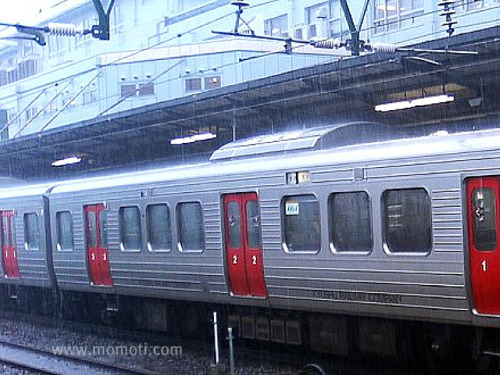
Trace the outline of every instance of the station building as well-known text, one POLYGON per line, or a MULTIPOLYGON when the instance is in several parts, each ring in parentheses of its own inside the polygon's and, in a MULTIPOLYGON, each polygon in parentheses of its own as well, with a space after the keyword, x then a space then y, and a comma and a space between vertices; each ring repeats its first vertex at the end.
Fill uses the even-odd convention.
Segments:
MULTIPOLYGON (((219 136, 210 149, 230 140, 260 132, 276 131, 287 124, 309 119, 313 123, 349 118, 350 113, 331 107, 332 84, 342 87, 341 77, 346 77, 347 87, 363 88, 368 76, 378 78, 376 90, 355 92, 355 99, 343 97, 340 105, 359 115, 352 103, 356 101, 368 102, 371 111, 373 102, 405 97, 409 95, 453 92, 465 100, 483 100, 491 85, 470 86, 477 83, 477 75, 466 81, 442 79, 442 61, 432 55, 410 59, 405 55, 384 56, 380 61, 396 61, 398 72, 413 80, 404 90, 384 92, 394 72, 389 64, 377 73, 361 67, 353 60, 370 61, 369 53, 354 58, 347 49, 320 49, 304 43, 292 43, 292 50, 286 50, 283 42, 227 36, 213 33, 214 30, 230 32, 235 29, 236 7, 227 0, 120 0, 112 5, 110 17, 110 41, 102 41, 87 35, 47 35, 45 47, 27 39, 14 39, 13 27, 0 31, 0 136, 6 157, 16 151, 20 157, 2 173, 24 177, 40 167, 31 160, 24 173, 16 173, 18 161, 26 157, 28 149, 45 161, 75 153, 85 153, 75 148, 90 143, 96 153, 95 140, 102 136, 112 139, 114 133, 128 134, 130 138, 115 136, 113 143, 121 146, 119 155, 128 154, 138 136, 133 130, 145 125, 165 128, 161 135, 167 151, 134 155, 130 161, 141 161, 180 155, 168 141, 181 136, 211 132, 219 136), (311 106, 305 88, 324 97, 311 106), (294 102, 285 108, 282 102, 295 90, 294 102), (44 151, 39 150, 41 137, 50 136, 53 141, 43 145, 44 151), (351 77, 352 70, 341 74, 340 69, 355 67, 360 71, 351 77), (428 80, 415 78, 415 73, 433 76, 428 80), (326 73, 337 70, 334 80, 326 73), (210 109, 224 108, 215 114, 210 109), (293 114, 298 107, 303 112, 293 114), (289 86, 278 84, 287 81, 289 86)), ((348 2, 353 17, 357 22, 367 6, 360 32, 362 41, 394 44, 399 47, 428 46, 445 50, 455 45, 468 46, 477 41, 492 40, 500 20, 500 0, 461 0, 449 5, 455 12, 452 37, 448 37, 442 5, 433 0, 374 0, 348 2), (489 30, 486 36, 480 33, 489 30)), ((309 41, 332 38, 344 41, 352 37, 339 0, 254 0, 245 8, 237 30, 242 33, 309 41)), ((93 2, 85 0, 64 0, 53 2, 27 13, 18 23, 40 26, 53 22, 75 24, 77 28, 88 29, 100 22, 93 2)), ((140 137, 159 137, 152 130, 140 137)), ((150 146, 163 147, 150 138, 150 146)), ((445 56, 443 60, 455 62, 454 57, 445 56)), ((183 146, 182 155, 192 152, 183 146)), ((400 122, 419 122, 420 118, 400 122)))

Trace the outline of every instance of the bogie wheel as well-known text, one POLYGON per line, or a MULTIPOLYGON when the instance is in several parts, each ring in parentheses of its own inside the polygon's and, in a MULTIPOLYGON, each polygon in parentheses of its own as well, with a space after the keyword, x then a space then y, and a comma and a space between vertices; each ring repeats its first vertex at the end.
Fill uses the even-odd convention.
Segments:
POLYGON ((306 364, 301 370, 300 369, 298 374, 301 375, 327 375, 327 373, 319 365, 315 364, 306 364))

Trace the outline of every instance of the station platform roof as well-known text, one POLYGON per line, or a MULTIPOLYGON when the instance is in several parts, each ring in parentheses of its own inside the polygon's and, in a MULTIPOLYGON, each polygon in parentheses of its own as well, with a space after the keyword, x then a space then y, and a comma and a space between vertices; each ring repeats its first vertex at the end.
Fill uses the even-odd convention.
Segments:
POLYGON ((121 112, 2 142, 0 146, 0 176, 27 179, 51 179, 125 168, 145 168, 155 163, 172 164, 199 159, 207 160, 215 149, 233 140, 280 131, 322 126, 348 121, 372 121, 395 127, 406 127, 418 132, 439 130, 440 126, 468 126, 474 128, 497 126, 499 122, 500 104, 498 97, 500 90, 500 26, 432 41, 413 46, 418 49, 439 50, 478 51, 477 55, 430 52, 373 53, 343 58, 327 63, 176 99, 121 112), (443 94, 452 95, 455 100, 444 104, 385 112, 374 111, 375 105, 443 94), (217 137, 204 141, 181 144, 170 144, 171 139, 212 132, 217 137), (54 159, 78 154, 84 160, 78 165, 56 168, 50 166, 54 159))

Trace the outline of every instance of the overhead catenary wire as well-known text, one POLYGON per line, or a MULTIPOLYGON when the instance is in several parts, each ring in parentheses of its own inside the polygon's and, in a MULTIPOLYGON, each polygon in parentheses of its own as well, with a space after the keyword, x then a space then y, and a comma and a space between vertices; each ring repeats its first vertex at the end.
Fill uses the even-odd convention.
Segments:
MULTIPOLYGON (((145 52, 146 51, 156 48, 164 44, 179 38, 191 32, 221 20, 234 14, 234 12, 231 12, 206 22, 205 23, 179 33, 175 36, 158 42, 152 45, 130 53, 120 57, 101 66, 103 68, 120 62, 131 57, 145 52)), ((57 35, 72 34, 77 34, 77 30, 70 27, 56 27, 52 26, 52 31, 55 33, 60 33, 57 35)), ((381 44, 382 43, 371 43, 373 50, 388 52, 393 52, 393 46, 381 44)), ((225 64, 225 66, 235 65, 240 62, 253 58, 258 58, 274 54, 275 53, 283 53, 283 51, 277 51, 273 52, 268 52, 252 57, 244 59, 240 59, 232 64, 225 64)), ((406 19, 412 19, 426 16, 440 11, 439 9, 437 10, 428 12, 415 16, 410 16, 406 19)), ((273 3, 280 0, 271 0, 251 6, 250 9, 273 3)), ((116 103, 102 111, 100 115, 109 112, 109 110, 120 104, 124 100, 121 100, 117 103, 116 103)), ((320 41, 316 42, 318 45, 331 43, 330 44, 340 45, 337 41, 333 40, 334 41, 320 41)), ((361 29, 362 32, 373 28, 374 26, 361 29)), ((402 18, 393 22, 400 22, 406 18, 402 18)), ((162 82, 169 82, 180 78, 176 78, 162 82)), ((490 7, 479 11, 483 11, 491 9, 493 7, 490 7)), ((158 78, 158 76, 149 81, 153 82, 158 78)), ((468 1, 466 4, 472 3, 474 1, 468 1)), ((297 47, 293 47, 293 49, 300 48, 301 46, 297 47)), ((223 68, 224 66, 220 66, 219 68, 223 68)))

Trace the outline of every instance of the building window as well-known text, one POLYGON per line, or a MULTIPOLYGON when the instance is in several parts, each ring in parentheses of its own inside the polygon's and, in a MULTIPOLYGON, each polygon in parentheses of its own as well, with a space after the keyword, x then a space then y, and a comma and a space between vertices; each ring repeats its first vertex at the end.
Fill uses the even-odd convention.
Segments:
POLYGON ((368 194, 365 192, 349 192, 347 193, 338 193, 331 195, 329 202, 330 220, 330 233, 332 250, 336 252, 371 252, 373 245, 370 203, 368 194))
POLYGON ((186 92, 193 92, 205 90, 215 89, 221 87, 221 78, 220 74, 215 76, 199 77, 187 78, 185 81, 185 88, 186 92))
POLYGON ((71 212, 67 211, 61 211, 56 214, 57 240, 57 251, 72 251, 74 247, 73 242, 73 225, 72 216, 71 212))
POLYGON ((155 87, 154 83, 140 83, 138 86, 138 96, 144 96, 155 95, 155 87))
POLYGON ((374 19, 375 33, 381 33, 407 27, 411 27, 415 22, 415 18, 424 14, 423 0, 374 0, 374 19))
POLYGON ((110 32, 114 35, 116 35, 124 32, 124 18, 122 12, 122 10, 120 6, 115 5, 112 10, 112 26, 110 32))
POLYGON ((309 39, 321 36, 326 37, 326 35, 322 35, 321 27, 326 28, 327 23, 330 17, 330 6, 328 2, 324 2, 310 7, 305 8, 305 16, 308 32, 308 37, 309 39))
POLYGON ((121 90, 121 98, 136 96, 136 85, 134 84, 122 84, 120 88, 121 90))
POLYGON ((328 24, 329 29, 328 33, 330 38, 337 39, 342 39, 342 37, 349 34, 347 23, 345 20, 344 14, 341 7, 339 0, 330 1, 329 6, 330 4, 329 11, 330 9, 329 20, 329 26, 328 24))
POLYGON ((221 76, 212 76, 208 77, 205 77, 204 81, 206 90, 218 88, 222 87, 221 86, 221 76))
POLYGON ((178 246, 180 251, 187 252, 203 252, 205 245, 202 210, 201 204, 197 202, 187 202, 178 204, 177 209, 177 215, 179 239, 178 246))
POLYGON ((468 11, 472 10, 479 9, 483 8, 485 4, 484 0, 476 0, 470 1, 470 0, 466 2, 467 10, 468 11))
POLYGON ((201 91, 202 87, 202 82, 201 78, 187 78, 185 81, 185 88, 186 92, 201 91))
POLYGON ((40 250, 40 232, 38 215, 35 213, 28 213, 24 215, 24 230, 25 250, 40 250))
POLYGON ((154 83, 139 83, 137 84, 121 84, 120 88, 121 94, 121 98, 127 98, 141 96, 148 96, 155 95, 155 87, 154 83))
POLYGON ((431 206, 430 199, 427 192, 423 189, 391 190, 386 191, 382 196, 382 200, 384 220, 384 240, 388 251, 395 253, 427 253, 431 251, 432 242, 431 231, 431 206))
POLYGON ((282 205, 284 232, 284 247, 286 252, 307 252, 316 253, 320 251, 321 245, 321 231, 319 203, 314 195, 287 196, 283 201, 282 205))
POLYGON ((36 115, 37 113, 38 112, 36 107, 30 107, 25 110, 25 115, 26 121, 28 121, 36 115))
POLYGON ((171 224, 169 207, 165 204, 155 204, 147 206, 146 213, 148 240, 148 249, 151 251, 170 251, 172 246, 171 228, 171 224))
POLYGON ((122 207, 119 211, 120 224, 121 246, 122 250, 127 251, 140 251, 142 242, 141 231, 140 215, 140 211, 138 207, 122 207))
POLYGON ((500 0, 456 0, 452 6, 452 7, 457 13, 462 12, 472 11, 488 7, 496 7, 500 0))
POLYGON ((264 21, 264 34, 277 37, 288 37, 288 17, 286 14, 274 18, 268 19, 264 21))
POLYGON ((98 97, 96 89, 90 89, 92 90, 84 91, 82 94, 82 101, 83 105, 84 105, 96 102, 98 97))
POLYGON ((347 24, 341 8, 339 0, 334 0, 327 2, 323 2, 310 7, 305 8, 305 16, 307 35, 305 35, 301 28, 297 30, 296 34, 302 38, 334 38, 341 39, 344 34, 348 33, 347 24))
POLYGON ((59 99, 55 98, 51 100, 45 108, 44 111, 45 115, 49 115, 54 113, 57 112, 58 108, 58 100, 59 99))

